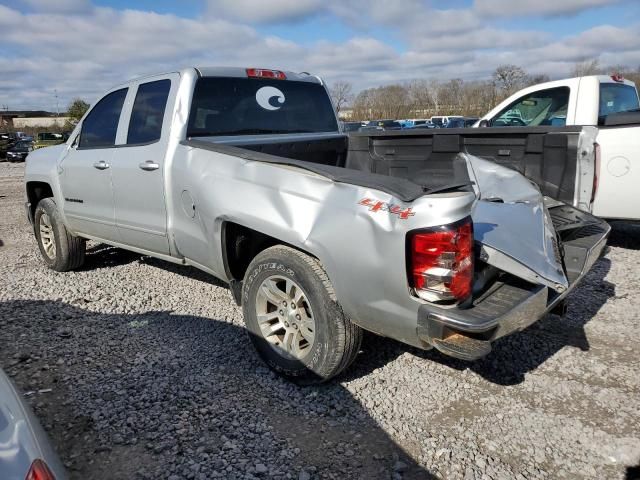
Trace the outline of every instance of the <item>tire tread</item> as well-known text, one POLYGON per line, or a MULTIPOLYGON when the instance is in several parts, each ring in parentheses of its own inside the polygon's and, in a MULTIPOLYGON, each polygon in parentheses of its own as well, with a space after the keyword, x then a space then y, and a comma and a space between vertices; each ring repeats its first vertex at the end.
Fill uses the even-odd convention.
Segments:
POLYGON ((336 309, 336 314, 342 321, 337 323, 338 328, 334 339, 335 343, 334 354, 330 360, 324 364, 320 377, 325 381, 338 375, 350 365, 355 359, 360 350, 363 333, 362 329, 347 317, 339 304, 332 284, 324 268, 319 260, 297 249, 282 245, 277 245, 263 250, 254 261, 261 257, 281 256, 285 258, 295 256, 309 267, 322 285, 333 304, 332 307, 336 309))

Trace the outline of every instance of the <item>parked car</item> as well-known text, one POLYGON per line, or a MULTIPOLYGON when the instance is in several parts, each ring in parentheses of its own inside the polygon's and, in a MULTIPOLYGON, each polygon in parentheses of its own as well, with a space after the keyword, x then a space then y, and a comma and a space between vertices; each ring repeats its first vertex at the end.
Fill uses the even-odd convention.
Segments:
POLYGON ((359 132, 363 132, 380 131, 384 131, 384 128, 376 125, 364 125, 358 129, 359 132))
POLYGON ((65 480, 67 476, 59 459, 51 445, 46 434, 22 397, 4 372, 0 369, 0 477, 4 480, 65 480))
POLYGON ((478 117, 464 117, 464 127, 467 128, 473 127, 475 124, 479 119, 478 117))
POLYGON ((343 122, 342 128, 343 127, 342 131, 346 133, 350 132, 357 131, 362 127, 362 122, 343 122))
POLYGON ((6 158, 6 153, 8 148, 9 148, 14 144, 17 139, 15 133, 9 132, 2 132, 0 135, 0 158, 6 158))
POLYGON ((467 141, 457 130, 374 131, 341 133, 325 83, 314 75, 251 68, 192 68, 135 80, 112 88, 83 116, 66 144, 32 152, 25 168, 26 209, 45 265, 58 272, 76 269, 83 263, 87 238, 183 265, 192 265, 227 282, 236 301, 242 307, 249 338, 266 364, 282 375, 304 382, 322 381, 337 375, 354 361, 365 329, 423 349, 435 348, 454 357, 473 360, 490 353, 493 340, 522 329, 558 306, 598 259, 610 230, 608 224, 567 204, 571 192, 552 188, 563 166, 580 193, 586 178, 574 168, 594 159, 591 126, 535 135, 516 131, 512 136, 488 129, 466 129, 467 141), (522 145, 544 145, 553 139, 555 149, 527 152, 527 172, 540 172, 539 187, 511 168, 470 155, 465 148, 480 148, 483 155, 499 157, 504 148, 522 152, 522 145), (555 169, 535 167, 554 161, 555 169))
POLYGON ((478 117, 450 117, 448 123, 446 124, 446 128, 466 128, 471 127, 478 121, 478 117))
POLYGON ((594 165, 578 166, 583 175, 594 179, 593 196, 590 202, 581 204, 580 208, 590 211, 596 216, 610 220, 640 221, 640 204, 637 200, 637 187, 640 182, 640 112, 640 103, 635 84, 618 75, 608 76, 587 76, 554 81, 532 86, 517 92, 483 116, 476 126, 514 126, 523 127, 587 125, 599 126, 595 140, 597 159, 594 165))
POLYGON ((452 119, 462 119, 465 117, 459 116, 432 116, 431 118, 431 122, 435 125, 440 128, 446 128, 449 123, 452 119))
POLYGON ((62 143, 66 140, 63 134, 45 132, 37 134, 37 138, 34 145, 34 149, 38 149, 44 147, 57 145, 62 143))
POLYGON ((431 124, 430 120, 428 119, 407 119, 405 120, 400 120, 399 123, 401 123, 402 127, 405 128, 412 128, 417 126, 431 124))
POLYGON ((425 124, 420 124, 409 127, 406 128, 410 129, 434 129, 438 128, 438 127, 431 123, 423 123, 425 124))
POLYGON ((28 155, 33 149, 32 143, 28 141, 20 140, 15 142, 12 146, 7 149, 6 154, 7 160, 12 162, 21 161, 25 161, 28 155))
POLYGON ((370 122, 370 124, 373 124, 384 129, 385 130, 399 130, 403 128, 400 122, 393 120, 385 119, 387 120, 375 120, 370 122))

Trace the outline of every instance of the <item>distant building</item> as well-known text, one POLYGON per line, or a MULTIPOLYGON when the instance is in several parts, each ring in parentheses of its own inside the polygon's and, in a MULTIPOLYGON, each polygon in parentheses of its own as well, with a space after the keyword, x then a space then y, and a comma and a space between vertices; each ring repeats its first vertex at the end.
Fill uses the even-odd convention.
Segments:
POLYGON ((58 116, 54 113, 43 111, 0 111, 0 129, 10 128, 17 129, 28 127, 41 127, 64 126, 70 117, 62 116, 58 116))
POLYGON ((349 108, 343 108, 338 114, 338 116, 340 120, 349 120, 353 118, 353 109, 349 108))

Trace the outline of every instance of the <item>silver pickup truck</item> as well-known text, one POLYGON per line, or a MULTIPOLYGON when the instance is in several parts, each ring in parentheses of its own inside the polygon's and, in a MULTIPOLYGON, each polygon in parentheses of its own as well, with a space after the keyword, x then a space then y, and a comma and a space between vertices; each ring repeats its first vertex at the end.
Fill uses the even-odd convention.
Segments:
POLYGON ((66 143, 31 153, 25 170, 26 206, 45 264, 60 272, 81 266, 87 238, 205 271, 227 282, 243 313, 251 341, 264 361, 278 373, 303 382, 322 381, 337 375, 353 361, 359 350, 363 329, 425 349, 434 348, 457 358, 475 360, 489 353, 494 339, 525 328, 551 310, 561 310, 565 297, 600 256, 610 229, 607 224, 570 205, 576 199, 590 196, 591 188, 580 184, 581 173, 594 163, 594 128, 571 127, 551 132, 533 129, 482 129, 342 134, 323 80, 313 75, 251 68, 191 68, 128 82, 107 92, 84 116, 66 143), (499 165, 518 156, 524 167, 517 164, 499 165))

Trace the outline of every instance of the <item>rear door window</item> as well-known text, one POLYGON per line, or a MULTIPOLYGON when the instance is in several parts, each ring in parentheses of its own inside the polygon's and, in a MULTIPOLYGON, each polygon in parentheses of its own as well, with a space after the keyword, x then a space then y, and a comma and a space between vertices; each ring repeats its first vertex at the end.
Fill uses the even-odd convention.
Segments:
POLYGON ((520 98, 504 109, 494 118, 491 125, 496 127, 501 126, 565 126, 569 102, 570 90, 567 86, 556 88, 543 90, 531 93, 520 98))
POLYGON ((194 91, 188 127, 188 136, 217 136, 327 132, 337 132, 338 127, 334 110, 326 90, 322 85, 310 82, 251 78, 243 78, 203 77, 198 80, 194 91))
POLYGON ((128 88, 124 88, 110 93, 104 97, 96 104, 83 122, 79 143, 79 148, 102 148, 114 146, 120 116, 128 88))
POLYGON ((600 83, 600 89, 599 110, 598 125, 604 125, 607 115, 634 110, 640 108, 638 96, 636 89, 630 85, 614 83, 600 83))
POLYGON ((162 130, 163 120, 171 83, 169 79, 140 84, 137 91, 130 120, 127 139, 127 144, 130 145, 151 143, 160 139, 162 130))

